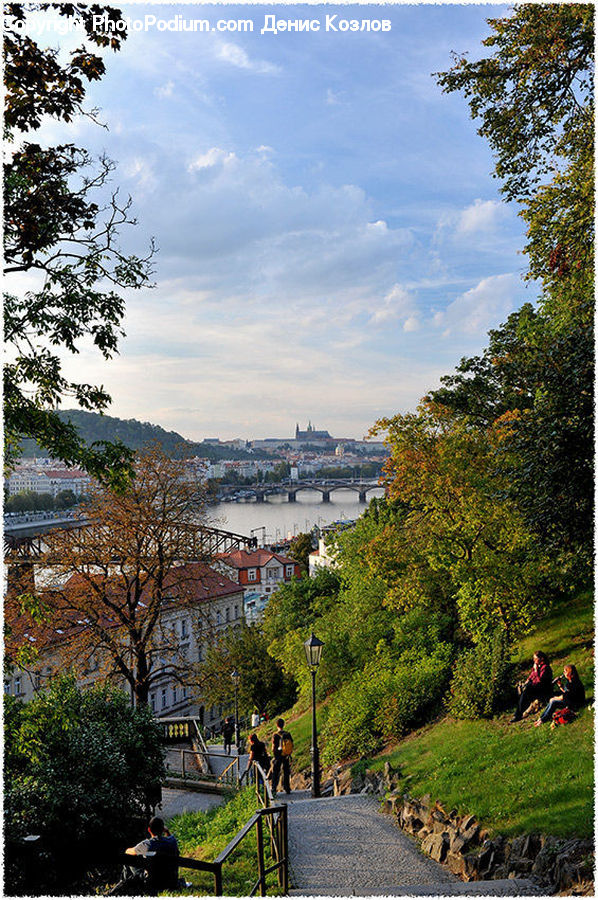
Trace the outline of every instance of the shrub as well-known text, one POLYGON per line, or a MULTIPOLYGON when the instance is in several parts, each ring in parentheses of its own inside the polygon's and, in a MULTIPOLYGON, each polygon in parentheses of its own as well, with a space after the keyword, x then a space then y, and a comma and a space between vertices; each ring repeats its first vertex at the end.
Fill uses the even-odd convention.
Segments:
POLYGON ((405 651, 398 660, 393 658, 388 648, 381 644, 375 658, 362 671, 357 673, 332 698, 329 716, 322 733, 324 748, 322 759, 325 764, 331 764, 346 756, 370 754, 377 750, 383 740, 399 737, 411 728, 421 724, 440 701, 446 689, 451 667, 451 647, 443 642, 424 655, 414 651, 405 651))
POLYGON ((497 628, 490 636, 483 639, 473 648, 462 652, 458 658, 450 688, 451 694, 448 704, 450 712, 458 718, 466 719, 487 718, 500 708, 510 696, 512 669, 510 661, 510 647, 505 631, 497 628))
POLYGON ((64 877, 61 859, 69 857, 68 870, 76 878, 75 866, 80 860, 82 872, 89 856, 101 850, 122 849, 135 836, 136 826, 157 800, 164 773, 163 754, 160 732, 147 707, 132 709, 127 694, 111 688, 99 687, 81 691, 70 676, 62 676, 26 705, 6 697, 5 712, 5 829, 13 840, 30 833, 41 834, 43 847, 51 853, 57 869, 43 871, 43 877, 60 882, 64 877))

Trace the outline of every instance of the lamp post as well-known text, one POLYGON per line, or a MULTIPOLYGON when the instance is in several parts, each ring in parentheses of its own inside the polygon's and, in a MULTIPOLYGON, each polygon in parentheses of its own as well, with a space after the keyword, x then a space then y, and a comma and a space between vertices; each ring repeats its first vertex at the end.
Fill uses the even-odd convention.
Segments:
POLYGON ((235 738, 237 753, 239 756, 239 745, 240 741, 239 726, 238 699, 238 688, 240 680, 240 674, 235 667, 231 675, 235 690, 235 738))
POLYGON ((310 750, 311 754, 312 787, 311 791, 312 797, 316 798, 320 796, 320 781, 319 752, 317 742, 316 699, 316 673, 320 662, 323 644, 312 632, 311 636, 304 644, 307 662, 311 672, 312 680, 312 742, 310 750))

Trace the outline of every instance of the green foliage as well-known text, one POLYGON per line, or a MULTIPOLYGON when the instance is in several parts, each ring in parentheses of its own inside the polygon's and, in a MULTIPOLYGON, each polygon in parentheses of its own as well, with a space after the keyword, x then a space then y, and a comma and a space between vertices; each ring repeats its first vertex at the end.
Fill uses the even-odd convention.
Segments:
POLYGON ((505 631, 498 628, 493 634, 481 641, 473 648, 462 652, 457 659, 454 676, 450 688, 451 694, 448 705, 450 712, 458 718, 466 719, 489 718, 510 700, 512 688, 512 666, 510 662, 510 647, 505 631))
POLYGON ((50 849, 56 860, 67 854, 75 864, 100 846, 122 848, 131 837, 131 827, 154 803, 164 774, 163 755, 160 732, 147 708, 132 709, 129 698, 122 692, 104 687, 81 691, 71 676, 63 676, 54 680, 47 691, 39 693, 26 705, 7 696, 5 703, 4 737, 5 826, 13 839, 30 833, 41 834, 44 848, 50 849))
POLYGON ((309 555, 313 550, 313 542, 311 533, 302 532, 296 535, 291 542, 289 552, 289 556, 300 564, 302 572, 305 573, 309 572, 309 555))
POLYGON ((240 714, 257 707, 260 711, 266 710, 271 714, 276 714, 292 705, 296 695, 296 687, 292 679, 286 675, 281 666, 268 652, 268 645, 260 624, 247 625, 243 624, 239 630, 229 629, 216 646, 210 646, 204 663, 201 669, 202 683, 202 694, 209 704, 224 704, 230 708, 234 700, 234 688, 230 674, 236 668, 240 675, 238 694, 240 714))
POLYGON ((324 748, 322 759, 325 764, 331 764, 347 757, 371 753, 378 749, 383 741, 400 737, 410 729, 423 722, 438 705, 446 688, 450 674, 452 651, 450 645, 431 643, 422 656, 419 650, 407 650, 395 660, 386 647, 381 645, 376 656, 339 689, 331 700, 328 718, 322 733, 324 748))
POLYGON ((439 74, 439 83, 448 92, 459 90, 469 99, 472 118, 481 120, 478 133, 488 140, 496 159, 496 175, 505 182, 502 189, 507 199, 529 198, 542 177, 552 175, 560 159, 569 157, 572 137, 588 127, 592 109, 594 39, 592 6, 588 4, 537 5, 528 3, 516 7, 513 13, 505 18, 488 20, 493 32, 482 43, 493 50, 491 55, 474 62, 455 54, 455 64, 451 71, 439 74))
MULTIPOLYGON (((4 169, 4 274, 34 272, 40 276, 41 286, 20 296, 7 292, 4 304, 5 339, 12 353, 4 368, 4 419, 7 463, 18 455, 21 437, 34 438, 53 456, 81 466, 102 481, 121 487, 131 475, 131 453, 121 444, 85 446, 72 425, 62 422, 55 409, 67 397, 72 397, 82 409, 103 410, 111 401, 104 388, 70 381, 57 348, 74 355, 87 340, 108 360, 117 350, 125 304, 118 291, 149 286, 153 245, 145 258, 123 254, 118 241, 120 226, 136 224, 129 214, 131 199, 121 204, 115 191, 105 208, 100 205, 104 187, 109 180, 115 164, 103 156, 95 164, 85 150, 66 144, 48 148, 21 140, 8 156, 4 169)), ((5 10, 4 54, 6 95, 5 123, 8 140, 39 128, 44 115, 68 122, 83 111, 85 82, 100 79, 106 69, 100 56, 80 46, 60 62, 56 49, 43 49, 26 34, 24 7, 10 3, 5 10)), ((127 31, 94 32, 93 16, 104 10, 79 4, 65 4, 56 7, 57 14, 81 18, 89 42, 118 49, 127 31)), ((115 26, 125 24, 119 11, 108 8, 105 13, 115 26)), ((49 6, 41 2, 28 8, 38 14, 49 6)))
POLYGON ((65 490, 57 493, 55 497, 50 494, 44 493, 40 494, 32 491, 21 491, 9 497, 6 501, 4 506, 5 512, 25 512, 39 510, 67 509, 75 505, 78 501, 78 499, 72 490, 65 490))
POLYGON ((460 90, 469 98, 472 116, 481 118, 480 134, 487 138, 496 155, 496 175, 503 180, 502 193, 519 203, 527 228, 528 278, 538 279, 542 288, 538 312, 526 306, 490 335, 490 346, 483 356, 461 361, 458 375, 443 378, 444 387, 431 396, 484 426, 502 427, 502 453, 498 463, 508 489, 528 524, 571 577, 583 583, 592 564, 593 534, 594 228, 594 10, 592 4, 563 4, 521 4, 509 17, 489 21, 493 32, 484 42, 493 54, 474 63, 459 57, 451 70, 440 75, 439 82, 448 91, 460 90))

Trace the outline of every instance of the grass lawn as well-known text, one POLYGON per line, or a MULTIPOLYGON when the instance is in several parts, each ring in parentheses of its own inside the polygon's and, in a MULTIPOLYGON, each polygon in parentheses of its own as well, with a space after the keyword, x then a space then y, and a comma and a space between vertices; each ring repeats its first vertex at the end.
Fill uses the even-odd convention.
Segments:
MULTIPOLYGON (((390 751, 372 761, 371 768, 382 768, 385 759, 400 765, 407 780, 406 788, 415 798, 428 793, 448 808, 475 814, 489 831, 512 835, 534 830, 561 836, 588 836, 593 833, 594 755, 593 711, 586 707, 572 724, 552 730, 549 725, 535 728, 531 719, 514 725, 508 725, 509 713, 490 720, 460 721, 446 718, 411 735, 390 751)), ((563 664, 568 661, 577 666, 589 697, 593 697, 593 597, 587 592, 556 611, 538 626, 535 632, 522 642, 514 658, 527 672, 534 650, 541 649, 549 655, 555 675, 561 674, 563 664)))
MULTIPOLYGON (((213 861, 251 817, 258 807, 254 787, 248 786, 224 805, 205 812, 187 813, 173 817, 168 823, 168 827, 177 838, 181 855, 207 861, 213 861)), ((256 833, 253 829, 224 863, 222 873, 224 895, 241 897, 248 895, 258 877, 256 833)), ((212 874, 181 868, 180 873, 193 887, 178 893, 182 896, 213 896, 214 883, 212 874)), ((275 873, 268 876, 268 895, 280 895, 275 873)), ((269 838, 264 827, 266 867, 271 864, 269 838)))

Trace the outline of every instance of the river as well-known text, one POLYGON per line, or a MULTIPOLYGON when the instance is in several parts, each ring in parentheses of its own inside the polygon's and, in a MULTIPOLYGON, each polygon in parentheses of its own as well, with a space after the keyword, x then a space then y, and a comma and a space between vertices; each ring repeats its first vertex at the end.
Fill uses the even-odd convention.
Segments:
MULTIPOLYGON (((288 538, 300 532, 310 531, 314 525, 321 527, 336 521, 356 519, 367 508, 367 502, 360 502, 357 492, 349 489, 339 489, 331 493, 329 502, 323 503, 320 492, 305 490, 298 492, 296 502, 289 504, 286 494, 269 496, 263 503, 258 503, 253 500, 219 503, 208 508, 209 524, 222 529, 249 536, 253 532, 258 538, 259 545, 288 538)), ((383 496, 384 492, 381 487, 368 492, 368 497, 383 496)))

